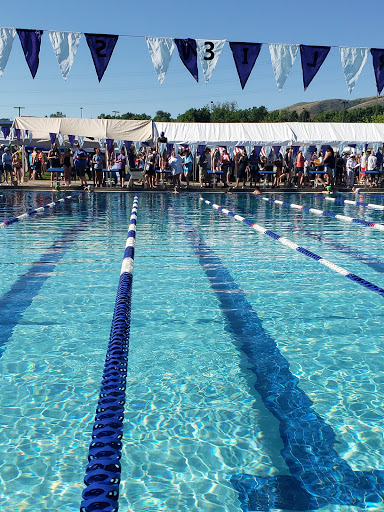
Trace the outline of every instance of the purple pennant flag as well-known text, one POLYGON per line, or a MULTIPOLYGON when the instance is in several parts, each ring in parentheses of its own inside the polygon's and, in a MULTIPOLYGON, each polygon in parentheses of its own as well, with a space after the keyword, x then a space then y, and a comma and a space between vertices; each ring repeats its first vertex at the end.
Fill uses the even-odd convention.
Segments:
POLYGON ((317 149, 316 146, 311 145, 310 147, 309 145, 309 150, 310 154, 313 154, 316 150, 317 149))
POLYGON ((170 143, 167 143, 167 151, 169 155, 170 155, 174 147, 174 145, 170 143))
POLYGON ((8 137, 10 133, 10 128, 8 127, 1 127, 1 128, 4 138, 8 138, 8 137))
POLYGON ((260 159, 260 155, 262 147, 263 146, 254 146, 254 152, 255 154, 257 159, 260 159))
POLYGON ((324 156, 328 147, 328 143, 327 145, 323 145, 322 144, 321 149, 323 156, 324 156))
POLYGON ((273 149, 276 157, 278 158, 280 151, 281 146, 273 146, 273 149))
POLYGON ((17 29, 17 31, 24 53, 26 60, 33 78, 35 78, 39 64, 39 56, 41 41, 41 39, 43 32, 42 30, 37 30, 17 29))
POLYGON ((124 143, 127 151, 129 152, 131 148, 132 144, 132 141, 129 141, 125 140, 124 143))
POLYGON ((100 82, 109 63, 111 57, 119 36, 117 35, 97 34, 93 34, 85 33, 86 40, 90 50, 95 67, 99 82, 100 82))
POLYGON ((303 77, 304 89, 305 91, 320 68, 325 59, 330 51, 330 47, 326 46, 314 46, 300 45, 301 61, 302 65, 303 77))
POLYGON ((106 141, 106 143, 108 151, 111 151, 113 149, 114 145, 114 139, 111 139, 107 138, 106 141))
POLYGON ((378 94, 380 95, 382 91, 384 84, 384 49, 373 48, 370 50, 373 58, 373 65, 375 74, 377 89, 378 94))
POLYGON ((52 133, 50 132, 49 134, 52 145, 53 144, 55 143, 57 135, 56 133, 52 133))
POLYGON ((198 145, 198 150, 197 150, 199 155, 202 156, 204 153, 206 146, 204 145, 198 145))
POLYGON ((292 149, 293 158, 294 157, 296 157, 300 148, 300 146, 292 146, 291 150, 292 149))
POLYGON ((193 39, 174 39, 175 43, 178 49, 179 55, 182 61, 186 67, 198 83, 197 53, 196 41, 193 39))
POLYGON ((19 129, 15 129, 15 133, 17 141, 18 140, 20 140, 20 134, 21 130, 19 129))
POLYGON ((69 143, 70 141, 71 146, 73 146, 75 142, 75 135, 68 135, 69 143))
POLYGON ((243 90, 252 70, 257 59, 262 45, 261 43, 230 42, 229 44, 232 51, 240 82, 243 90))

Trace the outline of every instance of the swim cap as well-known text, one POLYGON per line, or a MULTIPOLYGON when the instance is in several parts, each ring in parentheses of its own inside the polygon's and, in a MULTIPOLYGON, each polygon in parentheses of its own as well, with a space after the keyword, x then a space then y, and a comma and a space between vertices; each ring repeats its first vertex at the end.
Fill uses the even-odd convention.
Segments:
POLYGON ((327 191, 332 191, 332 187, 331 186, 327 186, 327 191))

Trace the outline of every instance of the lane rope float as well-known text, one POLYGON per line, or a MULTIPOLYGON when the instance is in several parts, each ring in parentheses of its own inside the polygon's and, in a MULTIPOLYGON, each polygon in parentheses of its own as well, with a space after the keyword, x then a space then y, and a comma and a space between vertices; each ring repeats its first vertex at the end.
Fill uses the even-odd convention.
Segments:
POLYGON ((304 205, 296 204, 271 198, 260 196, 255 195, 254 197, 261 200, 282 206, 300 210, 308 213, 312 213, 320 216, 329 217, 344 221, 358 224, 366 227, 370 227, 377 230, 384 231, 384 225, 382 224, 372 222, 339 214, 332 212, 309 207, 304 205))
POLYGON ((88 461, 84 482, 86 486, 82 494, 81 512, 117 512, 118 508, 119 488, 121 472, 121 462, 125 394, 128 359, 131 309, 132 286, 137 213, 138 195, 134 199, 132 209, 114 311, 110 336, 105 362, 100 392, 92 434, 92 440, 89 448, 88 461))
POLYGON ((4 221, 0 224, 0 228, 4 228, 13 224, 20 221, 25 220, 36 214, 44 212, 57 206, 57 205, 65 202, 75 198, 83 193, 77 193, 69 196, 65 196, 60 199, 47 204, 41 207, 31 210, 11 219, 4 221))
POLYGON ((305 248, 298 245, 290 240, 275 233, 270 230, 239 215, 229 210, 200 197, 199 199, 213 208, 245 224, 260 233, 268 236, 288 247, 321 264, 329 268, 335 272, 353 281, 371 291, 377 293, 382 296, 384 296, 384 289, 335 264, 305 248))
POLYGON ((363 202, 359 201, 355 201, 346 199, 345 200, 340 198, 317 196, 313 196, 317 199, 319 199, 328 201, 336 203, 346 204, 356 206, 369 208, 383 211, 384 210, 384 206, 372 203, 363 202))

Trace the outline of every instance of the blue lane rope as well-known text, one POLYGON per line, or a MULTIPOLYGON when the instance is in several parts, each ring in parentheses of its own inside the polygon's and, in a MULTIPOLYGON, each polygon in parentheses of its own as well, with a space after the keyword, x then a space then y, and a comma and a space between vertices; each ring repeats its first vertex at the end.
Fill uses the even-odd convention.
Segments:
POLYGON ((275 233, 258 224, 254 223, 249 220, 205 199, 201 197, 198 199, 211 206, 215 209, 245 224, 253 229, 278 241, 284 245, 300 253, 325 266, 364 287, 368 290, 377 293, 382 296, 384 296, 384 289, 358 276, 339 266, 303 247, 299 246, 290 240, 275 233))
POLYGON ((119 489, 121 470, 120 460, 122 449, 123 425, 129 342, 132 287, 138 196, 136 195, 133 202, 131 216, 113 316, 110 338, 106 356, 101 387, 92 434, 92 441, 89 448, 88 463, 84 480, 86 487, 82 494, 81 512, 117 512, 118 508, 119 489))
POLYGON ((42 213, 50 209, 55 207, 59 204, 63 203, 81 195, 83 193, 77 193, 69 196, 65 196, 58 200, 54 201, 36 209, 33 209, 18 216, 8 220, 0 223, 0 228, 4 228, 17 222, 28 219, 35 214, 42 213))
POLYGON ((333 218, 344 221, 358 224, 366 227, 370 227, 384 232, 384 225, 360 219, 338 214, 328 211, 309 207, 304 205, 291 203, 284 201, 279 200, 256 195, 254 195, 255 198, 278 205, 300 210, 306 212, 333 218))
POLYGON ((356 206, 369 208, 383 211, 384 210, 384 206, 372 203, 363 202, 359 201, 355 201, 346 199, 346 200, 339 198, 319 196, 313 196, 317 199, 325 200, 328 201, 336 203, 346 204, 356 206))

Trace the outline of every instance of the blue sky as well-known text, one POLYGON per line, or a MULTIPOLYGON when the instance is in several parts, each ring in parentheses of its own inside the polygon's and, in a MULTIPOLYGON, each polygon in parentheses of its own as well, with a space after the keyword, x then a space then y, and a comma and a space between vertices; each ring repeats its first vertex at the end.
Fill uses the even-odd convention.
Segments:
MULTIPOLYGON (((39 71, 33 81, 26 63, 19 40, 16 36, 8 64, 0 81, 0 117, 14 117, 16 111, 13 106, 24 106, 23 115, 44 116, 60 110, 69 117, 80 117, 80 108, 83 107, 83 117, 96 117, 101 113, 112 114, 112 111, 154 114, 158 109, 169 111, 174 117, 192 107, 199 108, 211 102, 236 101, 240 108, 265 105, 268 109, 275 109, 299 102, 335 98, 350 99, 377 94, 370 55, 352 95, 348 94, 337 48, 333 48, 307 91, 303 90, 300 60, 298 56, 282 91, 278 93, 271 65, 268 46, 264 44, 245 89, 241 89, 229 45, 225 45, 209 84, 195 82, 180 60, 175 49, 165 82, 160 87, 143 37, 120 37, 103 79, 99 85, 86 40, 82 38, 73 67, 65 83, 62 77, 46 31, 42 40, 39 71)), ((44 0, 25 1, 20 0, 14 8, 2 7, 1 26, 7 27, 151 36, 186 37, 256 42, 297 43, 320 45, 384 47, 382 17, 369 8, 369 2, 363 4, 356 0, 291 1, 271 0, 206 1, 178 2, 166 0, 140 2, 115 0, 111 2, 98 0, 69 3, 55 3, 44 0)))

